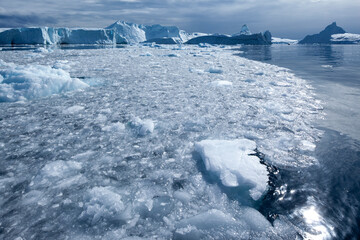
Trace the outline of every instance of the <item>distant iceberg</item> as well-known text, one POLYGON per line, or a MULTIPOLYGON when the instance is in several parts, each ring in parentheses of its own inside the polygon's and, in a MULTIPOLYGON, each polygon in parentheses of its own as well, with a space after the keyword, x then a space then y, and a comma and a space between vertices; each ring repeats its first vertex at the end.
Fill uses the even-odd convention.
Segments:
POLYGON ((45 44, 43 45, 52 44, 109 44, 113 43, 114 39, 113 31, 104 29, 78 29, 60 28, 40 27, 38 28, 18 28, 6 30, 0 33, 0 44, 6 45, 15 44, 45 44))
POLYGON ((336 22, 333 22, 333 23, 327 26, 324 30, 317 34, 311 35, 306 36, 303 40, 299 41, 299 44, 312 44, 316 43, 321 44, 328 44, 332 43, 331 41, 332 35, 337 34, 342 34, 346 33, 344 29, 336 25, 336 22))
POLYGON ((190 40, 185 43, 187 44, 200 44, 205 43, 209 44, 230 45, 244 44, 247 45, 270 45, 272 37, 270 32, 266 31, 265 33, 260 33, 248 35, 238 35, 234 36, 220 35, 216 35, 202 36, 191 39, 190 40))
POLYGON ((346 33, 342 33, 344 34, 335 34, 331 35, 331 43, 336 44, 359 44, 360 42, 360 34, 346 33))
POLYGON ((167 45, 172 39, 174 43, 187 41, 187 33, 175 26, 150 25, 143 25, 134 23, 130 23, 122 21, 118 21, 113 24, 105 28, 110 29, 114 31, 116 37, 116 43, 131 43, 129 44, 144 42, 148 41, 149 42, 161 42, 160 38, 161 39, 165 39, 167 45))
POLYGON ((118 21, 113 24, 105 28, 93 29, 80 29, 43 27, 25 28, 5 29, 0 32, 0 44, 4 45, 19 44, 42 44, 46 45, 53 44, 130 44, 145 42, 154 42, 164 44, 171 44, 182 43, 193 37, 189 34, 175 26, 147 25, 143 25, 134 23, 130 23, 122 21, 118 21))
POLYGON ((288 39, 284 38, 272 37, 272 44, 286 44, 290 45, 297 44, 298 42, 298 40, 288 39))
POLYGON ((159 44, 177 44, 181 43, 196 44, 202 43, 232 45, 241 44, 262 45, 271 44, 271 36, 270 32, 251 34, 247 25, 243 25, 240 32, 231 36, 225 35, 211 35, 203 33, 197 33, 189 34, 175 26, 149 25, 144 25, 122 21, 118 21, 105 28, 90 29, 72 28, 33 27, 29 28, 1 29, 0 34, 0 45, 29 44, 40 44, 44 45, 59 44, 135 44, 145 42, 149 42, 159 44))

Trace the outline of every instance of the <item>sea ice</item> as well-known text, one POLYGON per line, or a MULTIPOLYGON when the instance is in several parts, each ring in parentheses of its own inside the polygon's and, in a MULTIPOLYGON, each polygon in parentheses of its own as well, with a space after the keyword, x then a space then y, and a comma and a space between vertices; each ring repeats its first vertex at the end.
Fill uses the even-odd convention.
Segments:
POLYGON ((266 191, 268 179, 268 173, 265 165, 261 164, 258 157, 250 154, 255 154, 256 143, 247 139, 239 139, 237 140, 204 140, 195 144, 195 148, 198 153, 201 154, 203 160, 207 171, 218 176, 224 186, 231 187, 236 187, 240 185, 244 185, 249 186, 251 196, 254 200, 258 200, 263 194, 266 191))
MULTIPOLYGON (((234 55, 231 47, 185 45, 181 47, 149 45, 129 45, 119 48, 57 50, 34 57, 32 51, 0 51, 0 84, 9 77, 5 72, 13 74, 20 69, 20 73, 30 72, 32 78, 38 75, 50 77, 59 72, 60 83, 66 75, 68 79, 100 79, 102 84, 98 87, 45 97, 34 101, 0 103, 0 213, 1 217, 0 238, 12 238, 31 236, 35 239, 124 239, 128 237, 141 237, 147 239, 259 239, 287 239, 286 232, 272 228, 256 208, 267 187, 268 178, 266 168, 254 154, 255 148, 264 155, 264 161, 275 166, 307 166, 314 162, 312 149, 322 132, 313 127, 313 120, 320 116, 321 109, 306 81, 297 77, 287 69, 242 58, 234 55), (211 74, 205 71, 211 67, 222 69, 222 74, 211 74), (232 87, 218 87, 215 83, 232 82, 232 87), (202 161, 209 166, 209 172, 202 172, 202 161), (179 57, 166 57, 175 52, 179 57), (235 140, 207 140, 203 139, 239 139, 235 140), (194 152, 194 144, 201 157, 194 152)), ((288 223, 282 220, 281 229, 287 229, 288 223)))

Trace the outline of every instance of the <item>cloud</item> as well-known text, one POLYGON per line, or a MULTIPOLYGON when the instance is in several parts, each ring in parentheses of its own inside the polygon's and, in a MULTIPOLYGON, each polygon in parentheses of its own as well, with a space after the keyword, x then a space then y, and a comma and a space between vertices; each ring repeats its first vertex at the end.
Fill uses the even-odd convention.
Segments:
POLYGON ((63 0, 36 0, 26 3, 22 0, 0 0, 0 27, 7 27, 37 25, 50 25, 62 27, 105 27, 118 20, 122 20, 144 24, 152 24, 175 25, 189 32, 232 33, 238 32, 243 24, 247 23, 252 32, 270 30, 275 36, 284 37, 302 38, 307 34, 318 32, 331 22, 335 21, 350 32, 360 32, 360 26, 356 23, 360 22, 360 1, 346 0, 296 0, 292 1, 284 0, 162 0, 63 0))
POLYGON ((40 17, 34 14, 25 15, 19 14, 6 14, 2 13, 0 13, 0 26, 4 28, 11 28, 29 26, 37 26, 42 25, 55 24, 57 23, 56 19, 55 19, 51 17, 40 17))

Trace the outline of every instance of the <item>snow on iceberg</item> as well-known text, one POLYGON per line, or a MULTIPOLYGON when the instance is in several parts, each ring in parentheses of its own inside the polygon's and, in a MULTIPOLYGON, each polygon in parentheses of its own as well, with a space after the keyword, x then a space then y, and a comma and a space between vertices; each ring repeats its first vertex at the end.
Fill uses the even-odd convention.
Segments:
POLYGON ((201 156, 206 168, 206 170, 215 175, 219 178, 224 186, 231 187, 236 187, 240 185, 248 185, 250 188, 250 195, 254 200, 258 200, 267 189, 268 173, 265 165, 261 164, 258 157, 252 155, 256 147, 256 143, 247 139, 239 139, 237 140, 204 140, 195 144, 195 149, 201 156))
POLYGON ((35 65, 18 65, 6 63, 0 59, 0 102, 6 102, 21 101, 44 97, 51 95, 88 87, 89 85, 76 78, 71 78, 69 73, 61 69, 56 69, 49 66, 35 65))

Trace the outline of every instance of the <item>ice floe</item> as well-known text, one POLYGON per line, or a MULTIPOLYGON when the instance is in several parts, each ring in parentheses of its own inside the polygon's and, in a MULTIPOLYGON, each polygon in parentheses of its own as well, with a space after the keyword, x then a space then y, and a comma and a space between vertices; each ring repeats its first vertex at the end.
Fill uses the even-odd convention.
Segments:
POLYGON ((205 165, 207 171, 218 176, 223 185, 229 187, 236 187, 240 185, 244 185, 250 187, 250 195, 254 200, 258 200, 263 194, 266 191, 268 179, 268 173, 265 165, 261 164, 258 157, 254 156, 256 147, 256 143, 246 139, 240 139, 236 140, 204 140, 195 144, 196 151, 200 153, 205 165))

